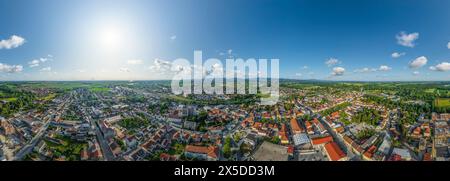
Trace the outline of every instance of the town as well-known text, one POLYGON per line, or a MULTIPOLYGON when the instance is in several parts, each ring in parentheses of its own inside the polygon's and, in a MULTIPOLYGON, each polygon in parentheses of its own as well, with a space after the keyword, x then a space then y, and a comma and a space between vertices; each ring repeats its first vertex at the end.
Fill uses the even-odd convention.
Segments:
POLYGON ((280 99, 276 105, 260 105, 258 98, 263 95, 175 95, 170 93, 170 83, 166 81, 146 81, 128 82, 124 81, 58 82, 8 82, 0 83, 0 160, 15 161, 25 160, 34 161, 190 161, 198 160, 213 161, 449 161, 450 86, 448 82, 398 83, 310 82, 285 79, 280 82, 280 99))

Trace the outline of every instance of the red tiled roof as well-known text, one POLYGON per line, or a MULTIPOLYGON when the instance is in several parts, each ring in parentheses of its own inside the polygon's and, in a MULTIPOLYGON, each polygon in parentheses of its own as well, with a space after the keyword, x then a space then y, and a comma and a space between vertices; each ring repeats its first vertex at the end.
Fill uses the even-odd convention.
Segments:
POLYGON ((310 122, 309 121, 305 121, 305 124, 307 128, 311 127, 312 126, 310 122))
POLYGON ((389 161, 401 161, 401 159, 402 159, 400 155, 394 154, 389 158, 389 161))
POLYGON ((353 141, 350 137, 346 136, 343 137, 343 138, 346 143, 351 145, 353 141))
POLYGON ((325 148, 329 156, 331 161, 337 161, 345 157, 346 157, 346 155, 339 147, 335 142, 330 142, 326 144, 325 143, 325 148))
POLYGON ((423 157, 423 161, 432 161, 432 158, 430 153, 425 153, 423 157))
POLYGON ((313 121, 314 124, 319 124, 319 122, 317 118, 314 118, 313 121))
POLYGON ((417 135, 421 133, 421 128, 419 127, 417 127, 415 128, 413 133, 417 135))
POLYGON ((330 142, 334 141, 332 140, 334 139, 330 136, 327 136, 325 137, 316 138, 312 139, 313 146, 314 145, 318 145, 330 142))
POLYGON ((336 127, 336 131, 339 133, 341 133, 345 131, 343 127, 341 126, 337 128, 336 127))
POLYGON ((214 146, 208 146, 210 147, 202 146, 187 145, 185 149, 186 152, 197 153, 202 154, 206 154, 210 157, 214 158, 218 158, 218 147, 214 146))
POLYGON ((299 125, 298 124, 297 120, 294 118, 292 120, 291 118, 291 122, 290 120, 292 131, 295 133, 300 133, 302 131, 299 125))
POLYGON ((330 115, 334 118, 335 118, 339 116, 339 112, 337 110, 336 112, 334 112, 330 115))
POLYGON ((288 145, 287 153, 289 154, 293 154, 294 152, 294 148, 291 144, 289 147, 288 145))

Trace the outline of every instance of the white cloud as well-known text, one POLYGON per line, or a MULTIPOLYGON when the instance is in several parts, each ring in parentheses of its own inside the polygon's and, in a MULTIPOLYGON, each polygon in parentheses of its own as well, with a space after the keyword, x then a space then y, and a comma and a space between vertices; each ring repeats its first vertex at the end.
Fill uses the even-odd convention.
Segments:
POLYGON ((29 67, 36 67, 40 66, 41 63, 44 63, 53 59, 51 58, 54 56, 48 55, 48 58, 44 58, 34 59, 32 61, 28 62, 29 67))
POLYGON ((233 51, 234 50, 230 49, 226 52, 230 55, 231 55, 233 51))
POLYGON ((171 41, 172 39, 172 41, 176 40, 177 36, 176 35, 172 35, 170 38, 171 41))
POLYGON ((143 61, 139 59, 132 59, 134 60, 129 60, 128 59, 127 64, 132 65, 138 65, 142 64, 143 61))
POLYGON ((381 71, 388 71, 392 70, 392 68, 386 65, 382 65, 378 68, 370 68, 366 67, 361 69, 358 69, 354 70, 354 72, 359 73, 367 73, 381 71))
POLYGON ((332 75, 335 76, 340 76, 344 75, 345 72, 345 68, 341 67, 334 67, 333 70, 332 75))
POLYGON ((342 63, 337 59, 335 58, 330 58, 324 63, 329 66, 329 67, 334 65, 342 63))
POLYGON ((172 63, 171 62, 159 59, 155 59, 154 61, 154 65, 153 65, 148 68, 153 71, 166 71, 170 70, 170 69, 172 65, 172 63))
POLYGON ((407 54, 403 52, 400 53, 398 52, 393 52, 395 53, 392 53, 391 57, 394 58, 398 58, 405 55, 407 54))
POLYGON ((25 39, 19 36, 15 35, 14 35, 9 38, 11 39, 4 40, 0 40, 0 49, 9 49, 16 48, 24 44, 25 43, 25 39))
POLYGON ((127 73, 132 71, 130 69, 126 67, 123 67, 118 70, 121 72, 127 72, 127 73))
POLYGON ((46 67, 44 68, 43 68, 39 71, 44 72, 50 72, 52 70, 51 67, 46 67))
POLYGON ((405 32, 400 32, 400 33, 396 35, 397 43, 403 46, 409 47, 413 47, 415 46, 415 42, 413 42, 419 38, 419 33, 415 32, 416 33, 411 33, 409 34, 405 32))
POLYGON ((302 69, 309 69, 309 67, 305 65, 305 66, 302 67, 302 69))
POLYGON ((445 72, 446 71, 450 71, 450 63, 446 62, 443 62, 435 66, 431 66, 430 69, 430 70, 437 71, 445 72))
POLYGON ((376 70, 378 69, 370 68, 364 67, 366 68, 358 69, 354 70, 354 72, 359 73, 366 73, 378 71, 376 70))
POLYGON ((49 60, 48 58, 40 58, 39 60, 44 63, 45 62, 49 60))
POLYGON ((301 73, 295 73, 295 76, 300 77, 304 75, 301 73))
POLYGON ((23 66, 21 65, 11 65, 0 63, 0 72, 9 73, 18 73, 23 71, 23 66))
POLYGON ((421 75, 420 74, 420 72, 416 71, 415 70, 412 74, 415 76, 421 75))
POLYGON ((426 57, 425 56, 421 56, 417 58, 409 63, 409 67, 412 68, 419 68, 427 64, 428 61, 426 57))
POLYGON ((450 42, 448 42, 447 47, 449 50, 450 48, 450 42))
POLYGON ((40 65, 40 61, 36 59, 33 60, 29 62, 28 63, 29 67, 32 67, 30 68, 35 67, 36 67, 40 65))
POLYGON ((388 66, 384 65, 381 65, 378 70, 383 71, 388 71, 392 70, 392 68, 388 66))

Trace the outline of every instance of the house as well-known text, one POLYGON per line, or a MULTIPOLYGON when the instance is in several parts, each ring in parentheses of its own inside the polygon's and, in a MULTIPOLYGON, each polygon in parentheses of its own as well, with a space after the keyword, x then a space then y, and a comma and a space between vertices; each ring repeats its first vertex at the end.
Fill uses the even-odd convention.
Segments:
POLYGON ((413 136, 416 137, 420 137, 421 133, 421 127, 416 127, 413 131, 413 136))
POLYGON ((245 143, 247 143, 253 146, 254 146, 256 145, 258 141, 256 135, 251 133, 249 134, 243 139, 245 143))
POLYGON ((185 147, 185 151, 184 153, 186 157, 199 159, 204 160, 213 161, 217 161, 219 157, 219 150, 217 146, 202 146, 188 145, 185 147))
POLYGON ((392 155, 397 155, 399 156, 401 160, 404 160, 408 161, 412 159, 410 152, 406 149, 394 148, 392 152, 392 155))
POLYGON ((176 161, 178 160, 175 156, 167 154, 168 153, 164 153, 160 154, 160 161, 176 161))
POLYGON ((424 137, 430 137, 431 135, 431 131, 429 127, 427 128, 425 128, 424 135, 424 137))
POLYGON ((312 144, 315 145, 322 145, 333 141, 333 138, 330 136, 324 136, 326 137, 321 137, 313 138, 312 140, 312 144))
POLYGON ((326 151, 326 155, 327 155, 330 161, 344 161, 348 160, 347 156, 335 142, 331 141, 331 142, 326 143, 324 147, 326 151))
POLYGON ((85 161, 89 159, 89 154, 88 156, 87 148, 85 148, 81 151, 80 155, 81 161, 85 161))
POLYGON ((377 149, 378 148, 374 145, 372 145, 365 153, 364 151, 363 158, 364 160, 368 160, 371 161, 377 149))
POLYGON ((290 122, 291 126, 291 130, 293 134, 299 134, 303 131, 302 130, 297 121, 295 118, 292 118, 290 122))
POLYGON ((192 130, 196 130, 198 126, 198 123, 197 122, 189 121, 185 121, 183 125, 184 128, 187 129, 192 130))

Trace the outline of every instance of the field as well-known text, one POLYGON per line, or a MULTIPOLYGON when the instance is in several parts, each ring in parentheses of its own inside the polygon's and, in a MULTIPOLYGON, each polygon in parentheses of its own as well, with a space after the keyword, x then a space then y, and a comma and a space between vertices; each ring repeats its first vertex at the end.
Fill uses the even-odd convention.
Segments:
POLYGON ((1 101, 13 102, 17 100, 17 98, 13 97, 9 98, 0 98, 1 101))
POLYGON ((110 88, 104 87, 90 87, 90 89, 89 87, 90 91, 95 92, 107 92, 111 89, 110 88))
POLYGON ((57 95, 56 93, 51 93, 47 95, 47 96, 39 98, 39 100, 48 101, 50 101, 54 99, 57 95))
POLYGON ((434 103, 436 107, 450 107, 450 98, 439 98, 435 100, 434 103))

